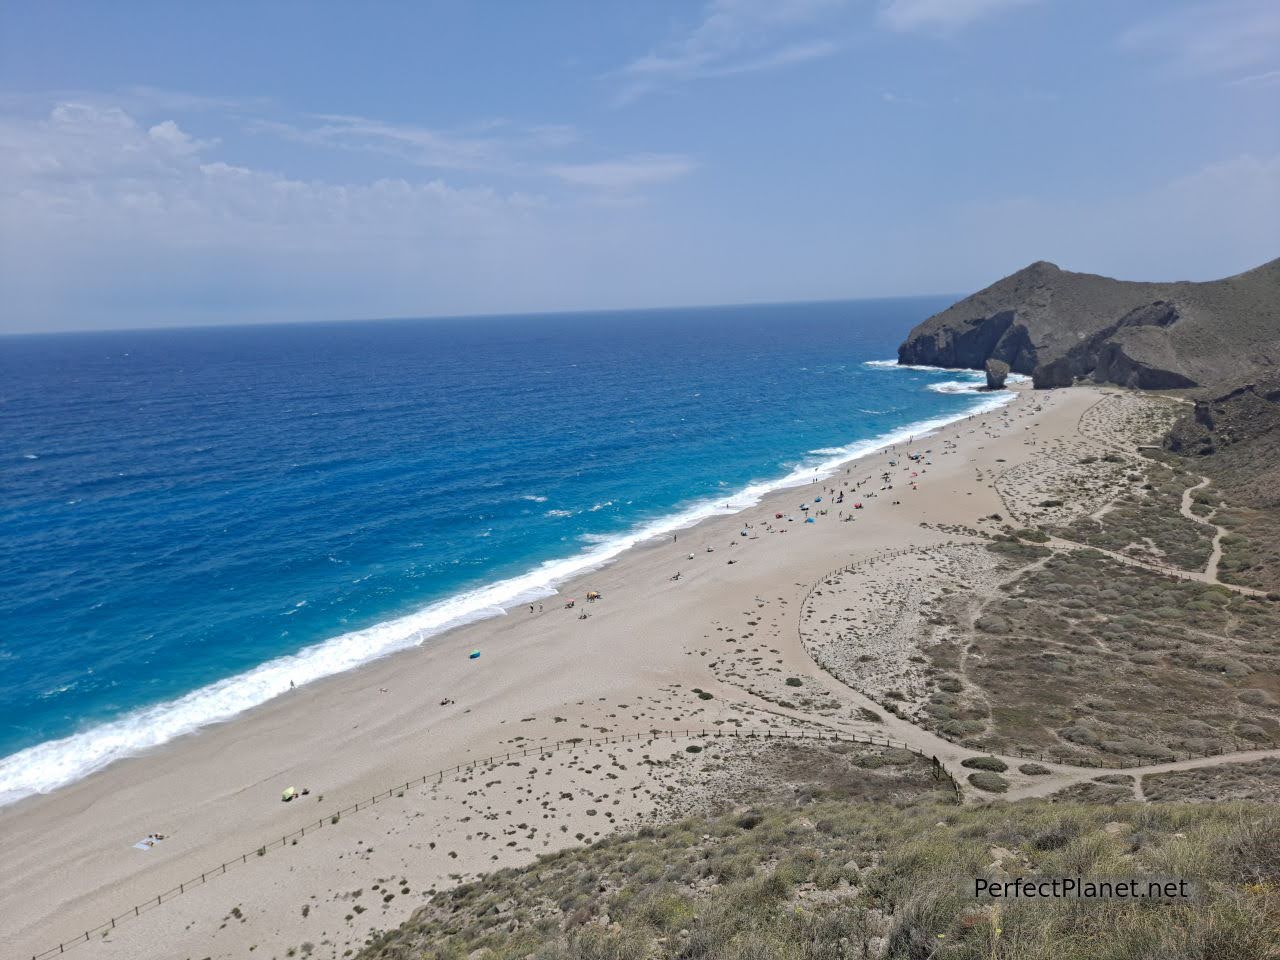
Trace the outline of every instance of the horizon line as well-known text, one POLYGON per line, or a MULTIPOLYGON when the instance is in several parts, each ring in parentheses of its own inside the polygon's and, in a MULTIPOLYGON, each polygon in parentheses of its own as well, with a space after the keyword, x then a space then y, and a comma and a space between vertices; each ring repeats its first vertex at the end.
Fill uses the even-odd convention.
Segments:
POLYGON ((570 316, 591 314, 652 313, 680 310, 704 310, 852 302, 876 300, 901 300, 949 297, 962 298, 963 294, 949 292, 782 300, 773 300, 663 305, 647 307, 618 307, 469 313, 330 318, 289 320, 225 321, 168 325, 121 327, 80 327, 52 330, 0 331, 0 339, 26 337, 54 337, 67 335, 156 332, 176 332, 202 330, 260 328, 265 327, 373 323, 398 323, 458 320, 482 320, 526 317, 532 319, 551 316, 570 316))

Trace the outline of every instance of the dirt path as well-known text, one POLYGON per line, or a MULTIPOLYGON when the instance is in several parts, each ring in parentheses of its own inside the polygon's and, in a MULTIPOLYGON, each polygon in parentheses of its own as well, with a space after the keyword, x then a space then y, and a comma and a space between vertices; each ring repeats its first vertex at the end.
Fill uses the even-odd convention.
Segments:
MULTIPOLYGON (((1037 760, 1038 764, 1049 769, 1049 774, 1030 777, 1017 772, 1019 765, 1027 763, 1024 758, 970 749, 950 741, 907 720, 885 712, 881 705, 826 671, 810 660, 809 678, 824 681, 829 689, 835 688, 843 700, 854 706, 872 710, 883 718, 879 723, 853 722, 830 718, 819 719, 804 711, 781 708, 774 704, 765 705, 758 697, 747 693, 754 709, 805 724, 817 724, 840 732, 884 736, 922 754, 933 757, 961 784, 967 799, 996 798, 967 785, 966 777, 972 771, 962 765, 967 758, 996 755, 1010 767, 1006 777, 1012 781, 1006 800, 1045 796, 1104 774, 1121 772, 1135 777, 1135 796, 1144 801, 1140 778, 1147 775, 1251 761, 1271 757, 1280 757, 1280 749, 1247 750, 1196 758, 1120 768, 1081 766, 1037 760)), ((801 649, 806 650, 802 625, 798 624, 797 637, 801 649)), ((743 706, 742 695, 746 692, 737 687, 738 705, 743 706)))
POLYGON ((1224 528, 1212 522, 1213 513, 1204 518, 1197 516, 1192 509, 1194 491, 1206 487, 1210 482, 1210 477, 1201 477, 1200 483, 1186 489, 1183 493, 1180 511, 1182 516, 1201 525, 1211 527, 1214 531, 1211 553, 1205 568, 1204 573, 1209 582, 1223 586, 1231 586, 1223 583, 1218 579, 1218 568, 1222 553, 1221 541, 1226 532, 1224 528))
MULTIPOLYGON (((881 731, 919 752, 935 757, 963 787, 967 798, 993 797, 970 788, 965 779, 970 770, 962 765, 965 759, 989 754, 962 747, 904 719, 885 712, 883 706, 820 667, 809 655, 810 646, 805 642, 804 610, 807 594, 800 602, 801 615, 796 622, 796 637, 808 663, 808 675, 837 689, 841 700, 882 715, 881 731)), ((1179 512, 1189 520, 1214 529, 1212 552, 1203 571, 1188 571, 1149 563, 1124 554, 1053 536, 1045 545, 1057 550, 1092 549, 1126 565, 1226 589, 1245 596, 1266 596, 1266 591, 1223 582, 1218 579, 1218 568, 1222 553, 1221 541, 1226 531, 1210 519, 1196 516, 1192 509, 1194 492, 1207 486, 1211 478, 1201 477, 1197 483, 1183 491, 1179 512)), ((1001 755, 1010 768, 1007 776, 1012 782, 1006 799, 1043 796, 1116 770, 1037 761, 1050 770, 1049 774, 1030 777, 1015 772, 1023 759, 1001 755)), ((1121 769, 1134 777, 1134 797, 1145 802, 1142 778, 1147 775, 1244 762, 1280 755, 1280 748, 1243 751, 1121 769)), ((1081 427, 1087 409, 1076 424, 1079 437, 1101 449, 1134 454, 1109 441, 1086 433, 1081 427)), ((813 717, 800 711, 783 711, 771 706, 768 711, 806 723, 815 722, 813 717)), ((1017 520, 1018 513, 997 486, 996 491, 1008 514, 1017 520)), ((1114 505, 1114 498, 1092 513, 1094 517, 1104 516, 1114 505)), ((1155 463, 1154 459, 1138 452, 1139 459, 1155 463)), ((864 733, 869 725, 859 723, 857 733, 864 733)))
POLYGON ((1095 551, 1126 565, 1144 569, 1156 574, 1172 576, 1222 588, 1243 595, 1265 597, 1268 591, 1219 581, 1216 576, 1216 560, 1211 560, 1213 571, 1189 571, 1169 566, 1158 565, 1143 561, 1125 554, 1088 544, 1053 536, 1045 544, 1058 549, 1085 549, 1095 551))

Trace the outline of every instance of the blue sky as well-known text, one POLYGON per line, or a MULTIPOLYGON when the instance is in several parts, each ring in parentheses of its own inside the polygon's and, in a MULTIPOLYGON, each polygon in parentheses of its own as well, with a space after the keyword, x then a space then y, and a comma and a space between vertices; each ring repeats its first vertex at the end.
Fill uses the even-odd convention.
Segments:
POLYGON ((971 291, 1033 260, 1136 279, 1208 279, 1280 256, 1280 3, 1064 0, 777 0, 365 3, 45 3, 0 5, 0 331, 631 307, 971 291))

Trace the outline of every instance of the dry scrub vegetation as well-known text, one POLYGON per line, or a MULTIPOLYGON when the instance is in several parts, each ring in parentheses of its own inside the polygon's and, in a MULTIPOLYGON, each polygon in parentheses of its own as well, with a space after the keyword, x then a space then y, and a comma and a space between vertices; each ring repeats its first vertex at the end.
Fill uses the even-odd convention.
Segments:
POLYGON ((1132 484, 1115 498, 1110 509, 1100 517, 1080 516, 1070 523, 1049 528, 1049 532, 1065 539, 1132 556, 1150 563, 1161 564, 1192 571, 1203 570, 1210 556, 1213 532, 1211 528, 1182 516, 1179 512, 1184 490, 1196 484, 1198 479, 1183 471, 1155 463, 1132 467, 1126 478, 1132 484))
POLYGON ((929 649, 937 668, 960 679, 960 690, 951 693, 940 683, 927 709, 944 733, 954 733, 956 720, 971 746, 996 752, 1024 751, 1078 764, 1165 759, 1229 749, 1269 746, 1280 739, 1280 647, 1280 605, 1192 581, 1173 579, 1113 561, 1091 550, 1059 552, 1030 566, 981 609, 966 647, 944 642, 929 649))
POLYGON ((1010 471, 997 479, 1002 498, 1018 518, 1042 525, 1005 528, 985 541, 950 545, 872 561, 826 578, 809 599, 800 622, 807 648, 825 669, 898 715, 972 748, 1083 765, 1122 766, 1280 744, 1280 604, 1221 586, 1165 575, 1163 569, 1203 572, 1211 554, 1216 522, 1227 528, 1220 565, 1224 578, 1260 583, 1280 546, 1259 536, 1258 511, 1229 507, 1219 484, 1205 483, 1176 457, 1150 447, 1183 405, 1138 395, 1116 394, 1101 400, 1081 418, 1079 439, 1041 451, 1028 480, 1010 471), (1066 549, 1049 536, 1100 548, 1066 549), (1102 551, 1124 554, 1145 566, 1121 563, 1102 551), (1179 513, 1187 490, 1191 512, 1205 524, 1179 513))
POLYGON ((649 960, 655 958, 738 960, 828 960, 855 958, 962 960, 1082 960, 1094 958, 1256 960, 1280 955, 1280 821, 1271 809, 1239 805, 1088 805, 1039 801, 963 808, 926 803, 906 806, 822 799, 693 818, 541 859, 525 869, 503 871, 439 895, 397 930, 374 938, 360 955, 363 960, 649 960), (1193 901, 977 900, 972 895, 974 878, 1046 877, 1125 878, 1188 878, 1199 888, 1193 901))
POLYGON ((1224 764, 1202 768, 1149 775, 1143 778, 1143 787, 1146 798, 1152 801, 1180 801, 1203 802, 1230 800, 1256 800, 1274 803, 1280 801, 1280 758, 1269 757, 1252 762, 1224 764))

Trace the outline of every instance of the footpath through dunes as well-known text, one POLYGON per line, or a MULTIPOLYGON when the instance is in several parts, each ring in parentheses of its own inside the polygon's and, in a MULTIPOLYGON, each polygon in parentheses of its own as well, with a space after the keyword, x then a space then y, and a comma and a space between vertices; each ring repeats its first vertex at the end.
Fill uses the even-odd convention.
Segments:
POLYGON ((1140 452, 1172 419, 1172 403, 1139 395, 1111 393, 1082 413, 1076 435, 1040 444, 1057 469, 1046 471, 1053 481, 1027 485, 1022 463, 1003 469, 995 482, 1006 510, 1018 521, 1038 525, 980 536, 975 528, 969 540, 883 552, 835 571, 815 585, 802 610, 799 629, 809 652, 830 674, 874 699, 875 707, 969 749, 1004 756, 987 764, 996 773, 1031 766, 1033 781, 982 778, 1011 796, 1040 795, 1094 776, 1068 770, 1069 766, 1128 768, 1111 786, 1131 797, 1147 774, 1269 757, 1280 743, 1280 649, 1280 606, 1265 599, 1264 591, 1218 582, 1212 552, 1204 569, 1179 569, 1177 562, 1201 565, 1201 551, 1187 547, 1186 528, 1209 527, 1216 545, 1224 531, 1194 511, 1195 493, 1209 482, 1140 452), (1092 539, 1110 538, 1116 550, 1075 542, 1046 533, 1101 514, 1113 526, 1085 530, 1092 539), (1115 482, 1109 496, 1086 478, 1105 455, 1115 482), (1139 470, 1148 465, 1168 473, 1154 484, 1139 470))
MULTIPOLYGON (((307 689, 235 722, 104 772, 74 787, 0 812, 8 836, 0 882, 5 951, 22 958, 63 942, 99 957, 309 955, 340 957, 449 888, 489 871, 708 805, 752 802, 737 791, 767 780, 822 794, 835 776, 843 796, 907 803, 917 786, 954 796, 953 777, 968 801, 1053 795, 1109 802, 1144 795, 1153 777, 1200 777, 1194 784, 1159 788, 1203 794, 1267 782, 1271 751, 1247 727, 1273 732, 1273 704, 1250 683, 1271 669, 1242 629, 1265 630, 1264 601, 1233 594, 1227 604, 1177 594, 1169 577, 1135 567, 1132 575, 1153 578, 1110 602, 1146 603, 1150 589, 1176 614, 1182 602, 1201 619, 1181 633, 1153 620, 1167 646, 1131 652, 1056 601, 1073 599, 1037 579, 1099 578, 1094 551, 1053 549, 1042 531, 1008 525, 1010 495, 1027 514, 1041 509, 1019 489, 999 489, 1001 470, 1039 460, 1053 444, 1080 443, 1082 415, 1101 394, 1084 389, 1019 396, 1003 410, 946 428, 912 446, 866 458, 826 481, 774 495, 757 507, 645 545, 607 569, 564 587, 565 597, 601 591, 600 602, 525 612, 455 631, 425 647, 307 689), (1192 730, 1162 724, 1155 746, 1180 752, 1145 755, 1118 733, 1125 691, 1079 680, 1094 659, 1129 685, 1136 664, 1181 683, 1192 668, 1231 706, 1192 730), (1024 631, 973 631, 993 597, 1037 608, 1054 597, 1049 625, 1069 623, 1063 636, 1035 634, 1039 650, 986 645, 1018 642, 1024 631), (739 750, 793 750, 799 733, 845 757, 819 777, 788 760, 786 775, 745 766, 739 750), (240 857, 242 866, 87 940, 83 933, 214 865, 240 857), (1225 672, 1179 659, 1204 634, 1230 649, 1225 672), (1036 713, 1047 675, 1063 699, 1055 715, 1036 713), (154 830, 168 838, 136 857, 128 843, 154 830), (1187 762, 1196 738, 1228 756, 1187 762), (459 766, 454 778, 413 785, 423 771, 459 766), (278 791, 291 784, 312 789, 303 800, 281 805, 278 791), (1240 773, 1219 783, 1203 772, 1228 768, 1240 773), (915 783, 886 787, 870 770, 915 783), (1023 599, 1002 588, 1021 577, 1023 599), (783 734, 753 740, 730 733, 783 734)), ((1016 609, 996 611, 1013 628, 1016 609)))

